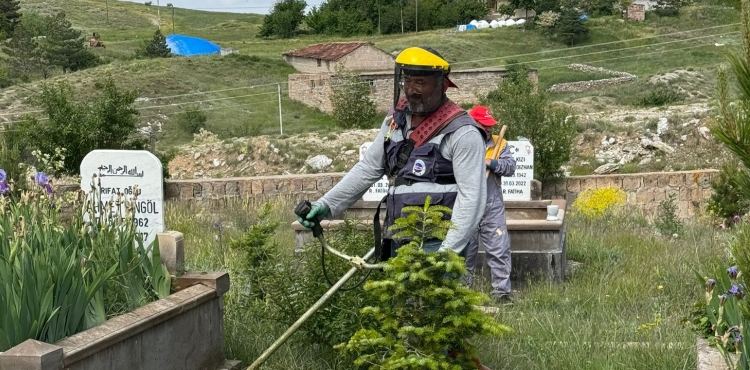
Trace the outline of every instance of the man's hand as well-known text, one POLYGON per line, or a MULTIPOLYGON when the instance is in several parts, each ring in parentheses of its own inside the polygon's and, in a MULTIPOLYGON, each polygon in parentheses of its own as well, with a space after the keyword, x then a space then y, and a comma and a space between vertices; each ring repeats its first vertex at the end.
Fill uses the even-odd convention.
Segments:
POLYGON ((317 203, 313 203, 311 210, 307 215, 305 219, 298 216, 297 219, 299 223, 309 230, 312 229, 315 224, 321 221, 329 215, 330 211, 329 207, 325 205, 315 202, 317 203))

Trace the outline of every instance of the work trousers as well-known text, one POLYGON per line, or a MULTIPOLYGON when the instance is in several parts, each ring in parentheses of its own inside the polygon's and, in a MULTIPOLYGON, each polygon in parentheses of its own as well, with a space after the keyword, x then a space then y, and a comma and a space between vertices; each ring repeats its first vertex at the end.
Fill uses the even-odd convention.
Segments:
POLYGON ((485 256, 491 275, 492 295, 497 296, 510 294, 511 290, 510 274, 511 270, 511 259, 510 240, 507 230, 505 207, 502 195, 502 190, 500 185, 501 177, 491 173, 488 179, 487 193, 488 197, 484 214, 478 228, 478 233, 474 234, 466 249, 467 284, 471 284, 477 260, 480 239, 485 249, 485 256))

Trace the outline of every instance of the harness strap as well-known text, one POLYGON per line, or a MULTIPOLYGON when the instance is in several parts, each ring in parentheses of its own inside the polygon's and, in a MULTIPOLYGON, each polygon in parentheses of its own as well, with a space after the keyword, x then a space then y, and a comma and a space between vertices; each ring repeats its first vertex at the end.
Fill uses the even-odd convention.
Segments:
MULTIPOLYGON (((468 113, 452 101, 449 100, 429 116, 414 130, 409 139, 414 141, 413 147, 419 147, 432 138, 452 121, 459 116, 468 113)), ((407 100, 403 97, 399 102, 396 109, 401 110, 405 109, 407 105, 407 100)))

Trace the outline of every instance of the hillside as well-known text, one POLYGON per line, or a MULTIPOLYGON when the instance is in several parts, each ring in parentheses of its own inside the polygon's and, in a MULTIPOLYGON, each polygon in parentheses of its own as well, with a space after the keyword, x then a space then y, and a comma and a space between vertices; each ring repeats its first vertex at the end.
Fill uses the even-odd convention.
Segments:
MULTIPOLYGON (((295 70, 280 59, 282 52, 320 42, 345 39, 326 36, 302 36, 289 40, 263 40, 255 37, 263 17, 258 15, 174 9, 174 24, 171 11, 163 5, 160 10, 162 30, 206 38, 226 48, 237 48, 240 55, 152 60, 136 60, 132 58, 135 49, 153 34, 159 23, 156 6, 109 0, 108 7, 102 0, 21 0, 22 10, 44 14, 64 10, 75 26, 85 34, 99 33, 107 47, 92 50, 110 63, 99 67, 0 90, 0 106, 6 114, 0 120, 17 120, 22 116, 9 114, 34 111, 27 98, 38 92, 42 83, 66 80, 74 86, 80 99, 96 94, 98 83, 109 76, 120 86, 138 91, 142 125, 152 125, 157 134, 152 137, 160 147, 180 147, 183 154, 177 158, 174 166, 182 177, 293 173, 304 171, 302 153, 290 157, 259 156, 255 164, 246 168, 227 165, 240 156, 244 147, 295 148, 309 144, 312 137, 331 137, 338 131, 329 116, 288 99, 286 92, 286 76, 295 70), (222 139, 242 137, 223 144, 190 143, 193 137, 176 127, 174 116, 195 105, 204 110, 208 118, 207 129, 222 139), (218 151, 220 166, 211 160, 204 164, 193 158, 195 169, 190 166, 190 158, 196 156, 196 147, 218 151), (279 87, 284 136, 279 136, 279 87), (222 147, 240 148, 222 153, 222 147)), ((635 82, 579 92, 551 93, 555 101, 572 106, 581 117, 581 144, 570 167, 572 173, 589 173, 599 166, 593 164, 598 148, 583 143, 600 143, 603 136, 631 135, 634 142, 661 117, 678 116, 695 103, 704 108, 714 93, 715 67, 725 60, 726 52, 739 49, 739 12, 724 6, 699 3, 682 9, 679 18, 660 18, 649 14, 645 22, 627 22, 615 16, 590 19, 590 39, 586 43, 571 48, 545 38, 539 31, 511 28, 487 29, 459 33, 443 30, 383 36, 377 35, 347 39, 369 41, 391 53, 412 45, 434 45, 457 69, 492 66, 501 67, 512 59, 538 69, 540 88, 545 89, 558 83, 605 78, 601 73, 583 72, 566 68, 574 62, 636 75, 635 82), (665 76, 662 80, 685 92, 687 97, 676 106, 659 109, 635 108, 635 103, 654 88, 651 80, 665 76)), ((350 134, 352 142, 321 140, 315 154, 330 153, 334 161, 326 170, 345 170, 357 157, 346 154, 366 140, 368 131, 350 134)), ((713 166, 699 161, 664 166, 661 159, 657 168, 654 163, 620 169, 625 171, 713 166)), ((665 162, 682 161, 680 141, 665 162)), ((706 120, 705 108, 698 118, 706 120)))

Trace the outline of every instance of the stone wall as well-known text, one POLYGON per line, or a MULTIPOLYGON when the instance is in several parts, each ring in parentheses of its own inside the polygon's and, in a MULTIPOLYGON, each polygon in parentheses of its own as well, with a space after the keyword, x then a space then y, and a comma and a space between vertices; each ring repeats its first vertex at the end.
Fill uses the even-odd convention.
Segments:
POLYGON ((640 207, 648 214, 654 214, 658 208, 660 202, 673 194, 678 208, 678 215, 683 218, 688 218, 697 215, 705 209, 706 202, 713 192, 710 182, 718 177, 718 170, 707 169, 692 171, 606 175, 576 176, 566 178, 563 182, 550 186, 544 186, 542 192, 543 199, 553 199, 564 198, 571 204, 580 192, 589 189, 595 189, 610 186, 619 188, 626 192, 628 204, 640 207))
POLYGON ((627 8, 627 18, 631 20, 641 21, 645 20, 645 13, 646 9, 644 4, 640 4, 632 3, 627 8))
MULTIPOLYGON (((448 96, 455 102, 461 104, 465 103, 474 104, 478 102, 478 96, 482 96, 495 89, 500 81, 507 76, 507 70, 498 68, 486 68, 482 69, 451 71, 451 80, 458 85, 460 89, 448 89, 448 96)), ((333 110, 331 99, 333 92, 330 83, 333 73, 323 74, 290 74, 288 78, 289 97, 308 105, 329 113, 333 110)), ((393 99, 393 72, 364 72, 360 74, 361 78, 371 86, 371 98, 375 103, 378 111, 385 112, 391 107, 393 99)), ((530 70, 529 77, 536 85, 538 81, 537 70, 530 70)))
MULTIPOLYGON (((627 203, 644 208, 647 213, 653 213, 657 208, 660 201, 665 199, 671 194, 675 194, 681 218, 691 217, 704 209, 706 201, 713 192, 709 182, 718 176, 718 170, 703 170, 676 172, 578 176, 569 177, 559 184, 542 186, 542 199, 566 199, 569 206, 581 191, 608 186, 615 186, 627 192, 627 203)), ((308 199, 314 200, 321 196, 342 179, 345 173, 326 173, 320 174, 217 179, 170 180, 165 183, 165 200, 203 200, 220 199, 228 197, 249 197, 266 200, 281 196, 291 197, 295 200, 308 199)))
MULTIPOLYGON (((337 64, 347 70, 366 71, 389 71, 393 70, 395 63, 394 57, 380 49, 370 45, 364 45, 340 59, 337 64)), ((330 72, 335 72, 335 68, 334 70, 330 72)))
POLYGON ((567 68, 584 72, 589 72, 609 74, 615 76, 612 78, 564 83, 555 84, 548 89, 549 92, 577 92, 618 84, 629 82, 636 80, 638 76, 625 72, 614 71, 599 67, 594 67, 581 64, 571 64, 567 68))

